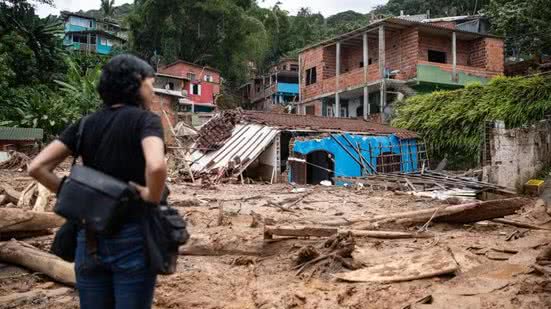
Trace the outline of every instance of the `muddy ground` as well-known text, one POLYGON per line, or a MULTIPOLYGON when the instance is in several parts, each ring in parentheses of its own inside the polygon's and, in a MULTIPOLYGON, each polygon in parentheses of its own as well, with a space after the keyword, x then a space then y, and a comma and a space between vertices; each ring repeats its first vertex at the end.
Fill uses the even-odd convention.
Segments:
MULTIPOLYGON (((399 308, 431 295, 433 304, 413 305, 412 308, 551 308, 551 279, 534 272, 531 266, 543 246, 551 241, 551 231, 529 230, 488 222, 465 225, 433 224, 427 230, 434 234, 434 238, 390 240, 355 238, 357 250, 353 256, 365 265, 387 261, 399 260, 414 253, 438 249, 449 253, 460 267, 455 274, 397 283, 350 283, 337 280, 333 274, 349 271, 339 263, 329 260, 310 267, 297 276, 295 257, 301 247, 309 245, 319 247, 326 240, 321 238, 275 240, 263 242, 263 223, 304 225, 341 222, 378 215, 439 206, 444 202, 397 195, 391 192, 373 192, 366 188, 309 187, 295 188, 289 185, 220 185, 210 188, 173 183, 171 201, 187 218, 193 235, 226 255, 214 256, 180 256, 177 274, 159 277, 154 302, 154 308, 399 308), (284 211, 268 203, 284 201, 291 211, 284 211), (252 228, 254 211, 258 225, 252 228)), ((60 290, 63 286, 53 282, 47 277, 15 266, 0 264, 0 297, 21 295, 10 299, 10 303, 0 303, 0 308, 78 308, 77 293, 72 290, 60 290), (56 292, 49 296, 43 294, 27 298, 24 293, 39 289, 56 292)), ((541 207, 531 206, 511 218, 539 225, 550 219, 541 207)), ((20 191, 31 181, 21 173, 0 171, 0 182, 8 182, 20 191)), ((52 236, 25 240, 45 250, 49 249, 52 236)), ((419 227, 395 227, 391 230, 402 231, 416 231, 419 227)))

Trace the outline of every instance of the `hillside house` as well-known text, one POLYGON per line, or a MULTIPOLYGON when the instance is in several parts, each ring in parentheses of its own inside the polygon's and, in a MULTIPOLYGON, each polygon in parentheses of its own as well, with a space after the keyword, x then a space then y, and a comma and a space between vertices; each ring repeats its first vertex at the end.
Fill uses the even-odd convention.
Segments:
POLYGON ((41 143, 44 137, 44 133, 43 129, 31 128, 0 127, 0 151, 15 150, 23 150, 21 149, 32 147, 37 144, 41 143))
POLYGON ((271 111, 280 106, 289 106, 298 101, 299 85, 298 87, 299 68, 298 61, 291 59, 282 59, 278 64, 273 66, 266 75, 256 77, 246 84, 241 87, 241 97, 243 102, 252 106, 254 110, 271 111))
POLYGON ((191 114, 194 115, 213 112, 216 108, 215 101, 216 97, 220 94, 220 85, 221 81, 220 72, 213 68, 206 66, 202 66, 179 60, 171 64, 165 66, 158 69, 156 76, 155 83, 154 111, 160 114, 162 118, 166 136, 168 141, 172 140, 170 134, 167 117, 170 121, 170 124, 174 127, 178 122, 183 120, 183 116, 191 114), (165 111, 168 117, 164 116, 165 111))
POLYGON ((114 46, 121 45, 127 41, 127 30, 114 21, 107 19, 98 19, 80 14, 63 11, 61 15, 63 19, 65 36, 63 42, 64 46, 69 49, 91 53, 106 55, 110 54, 114 46))
POLYGON ((457 21, 444 19, 418 21, 412 18, 402 17, 394 17, 381 20, 359 29, 303 49, 299 55, 300 71, 300 102, 297 110, 299 114, 304 114, 331 117, 355 117, 372 118, 371 114, 391 112, 391 103, 407 94, 408 91, 426 92, 438 89, 451 89, 464 86, 472 82, 486 83, 493 77, 504 74, 504 43, 503 38, 484 33, 486 29, 479 23, 468 28, 457 21))

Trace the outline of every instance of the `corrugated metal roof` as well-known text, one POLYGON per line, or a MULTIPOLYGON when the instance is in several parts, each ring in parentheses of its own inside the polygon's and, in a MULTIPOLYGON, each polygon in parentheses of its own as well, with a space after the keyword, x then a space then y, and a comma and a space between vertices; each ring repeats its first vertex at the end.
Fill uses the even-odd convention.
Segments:
POLYGON ((44 133, 43 129, 29 128, 22 128, 4 127, 0 127, 0 140, 17 141, 25 141, 42 140, 44 133))
POLYGON ((193 152, 191 156, 193 161, 191 168, 194 172, 208 172, 212 170, 227 167, 233 161, 239 160, 240 165, 236 174, 243 171, 265 151, 270 145, 279 132, 279 130, 268 126, 256 124, 249 124, 245 125, 237 125, 234 129, 231 136, 220 149, 206 154, 198 150, 193 152))

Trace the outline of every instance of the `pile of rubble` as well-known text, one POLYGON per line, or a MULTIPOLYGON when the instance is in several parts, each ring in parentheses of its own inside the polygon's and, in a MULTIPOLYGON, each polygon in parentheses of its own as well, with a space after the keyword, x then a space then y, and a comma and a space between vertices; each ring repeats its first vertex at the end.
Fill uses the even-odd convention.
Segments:
POLYGON ((15 151, 9 151, 8 154, 9 159, 0 163, 0 169, 12 169, 16 170, 25 168, 26 166, 30 161, 29 157, 26 154, 15 151))
POLYGON ((221 113, 212 118, 212 119, 203 125, 199 131, 195 146, 196 149, 206 152, 216 150, 221 147, 222 143, 232 135, 232 132, 236 125, 241 119, 241 110, 229 110, 221 113))

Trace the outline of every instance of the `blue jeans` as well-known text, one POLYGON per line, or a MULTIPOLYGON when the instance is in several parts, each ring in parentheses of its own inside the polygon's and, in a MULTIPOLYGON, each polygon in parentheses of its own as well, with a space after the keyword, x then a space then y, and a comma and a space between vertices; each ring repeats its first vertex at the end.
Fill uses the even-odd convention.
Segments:
POLYGON ((137 224, 129 224, 122 227, 120 232, 115 235, 107 237, 97 236, 97 252, 95 256, 89 255, 86 249, 85 231, 81 230, 78 235, 75 262, 76 281, 80 299, 80 308, 85 309, 124 309, 141 309, 151 308, 156 279, 156 275, 150 271, 145 260, 144 240, 141 226, 137 224))

